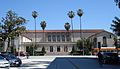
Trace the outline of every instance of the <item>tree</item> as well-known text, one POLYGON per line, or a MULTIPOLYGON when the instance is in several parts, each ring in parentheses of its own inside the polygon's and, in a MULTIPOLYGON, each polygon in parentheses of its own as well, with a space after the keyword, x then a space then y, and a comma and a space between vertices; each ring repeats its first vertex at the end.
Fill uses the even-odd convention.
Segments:
POLYGON ((46 26, 46 22, 44 21, 43 20, 40 24, 44 32, 46 26))
POLYGON ((120 10, 120 0, 115 0, 113 1, 116 3, 116 7, 117 5, 120 10))
POLYGON ((38 17, 38 13, 35 11, 32 12, 32 17, 34 18, 35 26, 35 42, 33 48, 33 57, 34 55, 34 47, 36 47, 36 18, 38 17))
POLYGON ((72 31, 73 43, 74 41, 74 37, 73 28, 73 24, 72 19, 73 19, 75 15, 73 11, 69 11, 67 15, 68 15, 68 16, 71 20, 72 31))
POLYGON ((67 21, 67 24, 66 22, 64 26, 67 31, 69 31, 70 27, 70 25, 67 21))
POLYGON ((116 35, 120 36, 120 19, 117 17, 115 17, 115 20, 112 20, 113 24, 111 24, 111 28, 116 35))
POLYGON ((82 40, 78 40, 77 43, 77 48, 81 50, 83 49, 82 41, 83 42, 82 40))
POLYGON ((82 27, 81 18, 83 14, 83 13, 82 9, 78 9, 77 14, 80 18, 80 37, 82 40, 82 29, 81 31, 82 27))
POLYGON ((43 29, 43 43, 45 41, 44 36, 45 36, 44 31, 46 26, 46 22, 44 21, 43 20, 40 24, 42 29, 43 29))
POLYGON ((92 53, 92 49, 93 43, 89 40, 91 39, 85 39, 84 44, 85 50, 85 54, 90 54, 91 51, 92 53))
POLYGON ((9 10, 4 18, 3 16, 1 21, 2 23, 2 37, 3 41, 8 40, 8 43, 7 50, 6 50, 7 52, 10 47, 10 41, 16 37, 16 36, 20 36, 18 35, 25 31, 26 28, 25 28, 24 24, 26 23, 26 19, 17 15, 16 13, 11 10, 9 10))
POLYGON ((76 44, 77 44, 77 48, 81 50, 85 49, 84 50, 85 54, 90 54, 88 53, 92 51, 92 46, 93 46, 91 41, 88 39, 81 39, 83 40, 78 40, 76 44), (84 44, 84 45, 83 46, 83 44, 84 44), (83 47, 84 47, 84 48, 83 49, 83 47))

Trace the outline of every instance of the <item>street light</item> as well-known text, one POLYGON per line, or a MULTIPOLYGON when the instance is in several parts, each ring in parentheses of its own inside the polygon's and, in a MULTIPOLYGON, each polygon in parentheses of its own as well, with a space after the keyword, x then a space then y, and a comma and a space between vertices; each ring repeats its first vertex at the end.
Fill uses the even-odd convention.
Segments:
POLYGON ((68 15, 69 18, 71 18, 71 21, 72 31, 73 43, 74 41, 74 36, 73 29, 73 25, 72 20, 75 15, 73 11, 69 11, 67 15, 68 15))
POLYGON ((35 25, 35 45, 33 46, 33 57, 34 55, 34 46, 36 47, 36 18, 38 15, 38 14, 35 10, 34 12, 33 10, 32 15, 34 19, 35 25))
MULTIPOLYGON (((82 30, 81 18, 83 14, 83 11, 80 9, 78 9, 77 14, 80 18, 80 35, 81 41, 83 39, 82 36, 82 31, 81 28, 82 30)), ((83 56, 84 54, 84 41, 82 42, 83 48, 83 56)))

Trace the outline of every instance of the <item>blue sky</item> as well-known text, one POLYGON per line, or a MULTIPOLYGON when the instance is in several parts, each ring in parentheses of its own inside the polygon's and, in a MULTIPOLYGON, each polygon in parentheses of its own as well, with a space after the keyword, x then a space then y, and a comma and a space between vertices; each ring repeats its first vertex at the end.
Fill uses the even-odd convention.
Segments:
POLYGON ((115 6, 114 0, 0 0, 0 21, 2 16, 3 18, 8 10, 12 10, 18 14, 18 16, 21 16, 28 20, 29 20, 25 26, 30 30, 34 30, 34 20, 32 16, 32 11, 37 11, 39 15, 37 18, 36 23, 37 21, 37 30, 41 30, 40 23, 41 21, 45 20, 47 24, 46 30, 47 29, 60 29, 58 30, 64 29, 64 25, 67 21, 68 22, 70 23, 70 19, 67 15, 68 11, 72 11, 71 10, 75 12, 75 17, 73 18, 74 28, 75 29, 79 29, 79 18, 76 13, 79 8, 81 8, 82 9, 84 13, 82 17, 82 29, 104 29, 108 31, 111 31, 110 28, 111 23, 115 16, 118 16, 119 18, 119 14, 120 10, 115 6))

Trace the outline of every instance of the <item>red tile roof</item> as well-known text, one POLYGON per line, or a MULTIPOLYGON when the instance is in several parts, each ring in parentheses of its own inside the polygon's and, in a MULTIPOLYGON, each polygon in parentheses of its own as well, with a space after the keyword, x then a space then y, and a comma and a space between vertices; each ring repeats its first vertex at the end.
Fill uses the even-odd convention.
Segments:
MULTIPOLYGON (((93 30, 82 30, 82 33, 96 33, 103 32, 105 30, 99 29, 95 29, 93 30)), ((57 32, 55 33, 64 32, 68 32, 65 30, 44 30, 45 33, 46 32, 48 33, 57 32)), ((27 32, 36 32, 34 31, 36 30, 27 30, 27 32)), ((73 32, 80 32, 80 30, 73 30, 73 32)), ((37 30, 36 31, 37 32, 43 32, 43 31, 43 30, 37 30)), ((72 32, 72 30, 69 30, 69 32, 72 32)))

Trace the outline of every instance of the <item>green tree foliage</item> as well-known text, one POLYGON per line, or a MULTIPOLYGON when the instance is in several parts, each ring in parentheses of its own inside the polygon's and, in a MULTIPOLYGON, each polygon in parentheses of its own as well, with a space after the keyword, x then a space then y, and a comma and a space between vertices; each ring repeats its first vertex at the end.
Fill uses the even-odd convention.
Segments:
POLYGON ((85 49, 84 50, 85 54, 90 54, 88 53, 92 51, 92 46, 93 46, 92 42, 88 39, 81 39, 83 40, 78 40, 76 44, 77 44, 77 48, 81 50, 85 49))
POLYGON ((115 17, 115 20, 112 20, 113 24, 111 24, 111 28, 116 35, 120 36, 120 19, 117 17, 115 17))
POLYGON ((116 3, 116 7, 117 5, 120 10, 120 0, 115 0, 113 1, 116 3))
POLYGON ((40 24, 43 30, 44 30, 46 26, 46 22, 44 21, 43 20, 40 24))
POLYGON ((66 22, 64 26, 67 31, 69 31, 70 27, 70 25, 67 21, 67 24, 66 22))
POLYGON ((20 34, 20 33, 24 32, 26 28, 25 28, 24 24, 26 23, 26 19, 22 17, 19 17, 16 13, 11 10, 10 11, 9 10, 4 18, 3 16, 1 21, 2 25, 2 36, 3 34, 2 38, 5 42, 6 39, 8 39, 8 47, 6 51, 9 49, 10 45, 10 41, 20 34))
POLYGON ((44 54, 46 53, 45 48, 43 45, 41 52, 44 54))
POLYGON ((83 41, 82 40, 78 40, 77 43, 77 48, 81 50, 82 48, 83 50, 83 44, 82 46, 83 41))

